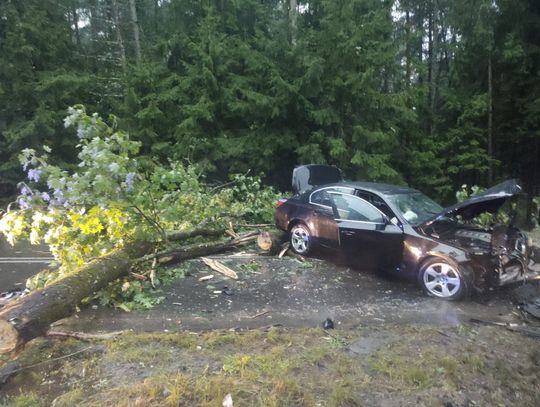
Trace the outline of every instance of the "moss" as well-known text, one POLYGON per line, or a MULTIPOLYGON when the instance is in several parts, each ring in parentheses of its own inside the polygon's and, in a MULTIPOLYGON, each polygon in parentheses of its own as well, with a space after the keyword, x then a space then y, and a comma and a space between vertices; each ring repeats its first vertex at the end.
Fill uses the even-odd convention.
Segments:
MULTIPOLYGON (((346 344, 366 334, 366 330, 334 331, 330 335, 318 329, 307 329, 233 332, 217 331, 197 334, 187 333, 134 333, 91 345, 101 353, 84 352, 73 357, 45 363, 37 368, 19 373, 6 389, 11 403, 42 403, 49 406, 55 398, 57 405, 99 406, 103 405, 118 406, 139 405, 150 406, 213 406, 221 404, 226 394, 231 393, 236 406, 342 406, 377 405, 392 392, 390 398, 398 404, 436 405, 443 402, 440 397, 445 394, 455 395, 454 404, 463 404, 468 394, 478 395, 475 403, 483 405, 535 405, 539 388, 540 356, 532 339, 487 327, 452 331, 452 336, 443 336, 433 328, 419 326, 409 327, 389 326, 374 333, 386 337, 384 349, 379 347, 369 354, 358 355, 348 350, 346 344), (514 346, 517 340, 532 351, 520 353, 514 346), (21 387, 27 392, 25 396, 18 395, 21 387), (470 344, 470 351, 465 351, 464 342, 470 344), (82 389, 93 389, 86 395, 82 389)), ((31 343, 21 355, 24 365, 39 362, 40 353, 47 360, 87 347, 87 343, 51 340, 31 343)))
POLYGON ((70 407, 78 405, 83 401, 85 396, 82 388, 76 388, 65 393, 60 396, 56 399, 54 403, 55 407, 70 407))
POLYGON ((182 333, 159 333, 161 332, 149 333, 143 332, 141 333, 130 333, 119 336, 105 342, 107 347, 112 351, 119 351, 127 349, 134 346, 142 346, 151 343, 156 343, 170 345, 180 348, 188 349, 197 346, 197 340, 195 336, 182 333))
POLYGON ((40 397, 35 394, 31 393, 29 394, 22 394, 12 399, 5 407, 40 407, 45 406, 45 404, 40 397))
POLYGON ((354 407, 362 405, 354 391, 354 386, 348 381, 343 382, 335 382, 330 394, 328 401, 328 407, 354 407))

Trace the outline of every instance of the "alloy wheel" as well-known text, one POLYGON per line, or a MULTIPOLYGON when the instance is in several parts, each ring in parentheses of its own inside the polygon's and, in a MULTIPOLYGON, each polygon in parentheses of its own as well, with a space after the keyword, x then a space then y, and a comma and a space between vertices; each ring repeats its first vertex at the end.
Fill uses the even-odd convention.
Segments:
POLYGON ((455 296, 459 291, 462 284, 461 277, 455 268, 447 263, 437 262, 429 265, 425 270, 423 274, 423 283, 427 291, 434 296, 442 298, 449 298, 455 296))
POLYGON ((297 225, 292 228, 290 241, 294 251, 300 254, 306 254, 309 250, 309 243, 310 235, 308 230, 302 225, 297 225))

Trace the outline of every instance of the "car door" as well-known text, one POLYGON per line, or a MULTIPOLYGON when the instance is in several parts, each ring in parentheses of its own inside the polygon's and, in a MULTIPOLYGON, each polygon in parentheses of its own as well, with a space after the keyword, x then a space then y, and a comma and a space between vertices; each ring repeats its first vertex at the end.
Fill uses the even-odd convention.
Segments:
POLYGON ((334 204, 330 195, 331 191, 335 192, 340 191, 353 191, 352 188, 325 187, 315 191, 310 195, 309 202, 312 207, 313 213, 313 234, 319 244, 331 248, 335 248, 339 247, 339 231, 336 219, 337 209, 333 206, 334 204))
POLYGON ((401 263, 403 251, 403 232, 398 226, 391 223, 383 213, 365 200, 353 195, 336 192, 329 192, 337 211, 336 222, 338 229, 340 247, 346 252, 355 256, 362 266, 392 269, 401 263))

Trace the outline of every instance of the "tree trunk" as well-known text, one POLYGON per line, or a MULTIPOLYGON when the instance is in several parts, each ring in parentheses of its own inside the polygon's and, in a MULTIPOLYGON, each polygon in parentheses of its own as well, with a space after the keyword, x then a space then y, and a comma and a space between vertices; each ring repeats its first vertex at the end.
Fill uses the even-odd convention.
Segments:
POLYGON ((141 54, 140 33, 136 7, 135 0, 129 0, 131 19, 133 30, 133 35, 135 47, 136 64, 139 65, 142 59, 141 54))
POLYGON ((213 242, 192 245, 165 252, 158 253, 154 256, 159 258, 160 263, 168 263, 190 259, 213 254, 221 253, 238 248, 239 247, 250 243, 257 239, 259 232, 251 232, 227 241, 213 242))
POLYGON ((430 98, 429 102, 430 110, 430 135, 433 136, 435 132, 436 100, 438 80, 438 43, 439 31, 438 16, 439 12, 438 5, 438 0, 433 0, 433 5, 432 14, 430 18, 430 29, 431 33, 430 52, 430 98))
POLYGON ((271 232, 267 231, 261 232, 257 238, 257 243, 259 248, 272 254, 276 254, 280 252, 281 246, 287 239, 287 235, 284 231, 276 230, 271 232))
POLYGON ((405 83, 405 87, 408 88, 410 87, 411 73, 411 53, 410 36, 411 38, 410 31, 410 13, 408 9, 406 12, 406 25, 405 29, 406 35, 405 39, 406 43, 405 55, 406 59, 405 83))
POLYGON ((201 236, 206 237, 215 237, 224 236, 224 230, 208 229, 202 227, 190 231, 186 231, 172 232, 166 234, 167 240, 170 241, 177 241, 189 239, 188 238, 201 236))
POLYGON ((80 33, 78 25, 79 22, 77 10, 75 3, 73 1, 72 5, 72 9, 71 9, 73 21, 75 37, 78 50, 81 50, 81 44, 80 33))
POLYGON ((488 56, 488 126, 487 130, 488 144, 488 157, 489 161, 488 172, 488 185, 493 185, 493 133, 493 100, 492 77, 492 61, 491 50, 488 56))
POLYGON ((122 69, 124 76, 126 75, 127 71, 127 64, 125 48, 123 39, 121 31, 120 22, 119 12, 117 0, 112 0, 112 7, 113 17, 116 34, 116 38, 122 69))
POLYGON ((298 9, 297 0, 289 0, 289 11, 290 31, 290 35, 291 43, 294 47, 296 45, 297 27, 297 23, 298 9))
POLYGON ((130 269, 134 258, 141 257, 150 251, 152 245, 148 243, 139 243, 123 249, 118 249, 103 257, 89 263, 76 272, 42 289, 34 291, 28 295, 8 305, 0 313, 0 354, 13 352, 30 340, 45 334, 51 323, 72 314, 75 307, 84 299, 105 286, 110 282, 127 273, 130 269))

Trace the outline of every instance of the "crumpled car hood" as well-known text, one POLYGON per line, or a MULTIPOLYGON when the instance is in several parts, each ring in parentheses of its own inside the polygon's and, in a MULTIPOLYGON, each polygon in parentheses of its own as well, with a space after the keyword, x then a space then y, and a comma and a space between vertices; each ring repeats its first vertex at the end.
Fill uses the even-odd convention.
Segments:
POLYGON ((442 217, 455 216, 460 215, 464 220, 469 220, 485 212, 494 213, 511 197, 521 192, 522 188, 517 179, 511 179, 498 184, 491 188, 462 202, 457 203, 445 209, 419 226, 427 226, 431 224, 442 217))

